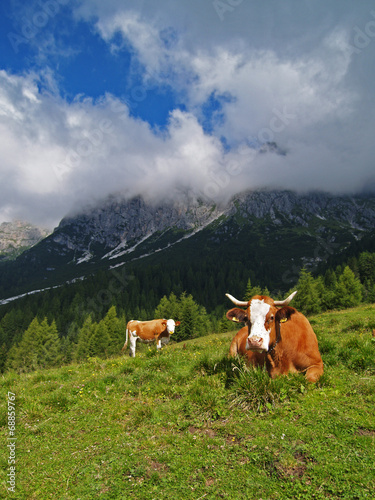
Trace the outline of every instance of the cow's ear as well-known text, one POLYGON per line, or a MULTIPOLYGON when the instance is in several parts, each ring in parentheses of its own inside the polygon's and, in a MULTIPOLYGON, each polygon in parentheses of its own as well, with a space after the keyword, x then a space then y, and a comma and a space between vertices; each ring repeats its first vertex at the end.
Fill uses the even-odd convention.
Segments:
POLYGON ((277 311, 276 315, 275 320, 282 323, 288 321, 291 317, 296 311, 294 308, 287 306, 285 306, 283 307, 277 311))
POLYGON ((175 321, 175 326, 178 326, 182 323, 180 321, 175 321))
POLYGON ((161 323, 162 326, 166 327, 167 325, 167 320, 163 320, 161 323))
POLYGON ((234 308, 230 310, 226 313, 227 320, 228 319, 235 322, 247 322, 248 320, 247 312, 244 310, 238 308, 234 308))

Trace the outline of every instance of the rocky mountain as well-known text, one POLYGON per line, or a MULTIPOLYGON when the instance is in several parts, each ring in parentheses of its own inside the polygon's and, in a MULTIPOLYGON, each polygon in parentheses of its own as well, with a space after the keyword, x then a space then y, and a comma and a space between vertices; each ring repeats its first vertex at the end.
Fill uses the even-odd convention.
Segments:
POLYGON ((175 232, 175 237, 170 233, 168 244, 172 244, 183 235, 191 235, 205 227, 217 218, 222 212, 215 207, 189 200, 185 203, 173 202, 154 204, 148 204, 141 198, 127 200, 111 197, 100 206, 87 210, 76 216, 64 218, 57 229, 48 241, 48 245, 62 256, 68 256, 77 264, 100 258, 110 260, 128 254, 134 253, 137 247, 151 241, 160 239, 165 232, 175 232))
POLYGON ((157 266, 171 270, 171 276, 176 270, 184 288, 188 288, 188 282, 194 282, 195 273, 209 273, 208 280, 220 276, 223 283, 234 286, 239 280, 245 282, 248 278, 270 288, 287 289, 297 280, 301 266, 314 270, 373 234, 375 226, 375 196, 334 196, 322 193, 299 194, 287 191, 245 192, 235 197, 226 205, 221 207, 192 198, 176 201, 167 201, 151 204, 140 198, 128 200, 112 196, 100 205, 63 219, 54 232, 38 244, 18 257, 13 266, 9 264, 0 269, 0 298, 46 286, 52 286, 102 271, 107 271, 124 265, 131 266, 133 273, 147 268, 152 276, 157 266))
POLYGON ((20 221, 14 221, 12 222, 3 222, 0 226, 0 259, 13 259, 19 255, 24 251, 30 248, 39 242, 44 238, 50 234, 50 231, 35 226, 26 222, 20 221))

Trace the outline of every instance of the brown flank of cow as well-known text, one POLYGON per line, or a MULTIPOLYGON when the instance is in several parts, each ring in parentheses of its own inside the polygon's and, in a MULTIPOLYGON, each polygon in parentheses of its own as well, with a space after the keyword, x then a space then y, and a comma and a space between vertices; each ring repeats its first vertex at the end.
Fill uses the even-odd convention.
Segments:
POLYGON ((307 318, 295 309, 287 305, 292 299, 296 292, 283 301, 274 301, 271 297, 257 295, 248 301, 239 301, 227 293, 228 298, 237 305, 246 306, 246 310, 235 308, 228 311, 226 315, 228 319, 238 322, 243 322, 247 324, 236 334, 231 343, 229 352, 230 356, 244 355, 249 365, 258 366, 265 366, 271 378, 289 373, 304 372, 308 382, 316 382, 323 373, 323 362, 319 351, 317 338, 307 318), (268 345, 260 347, 260 335, 255 336, 252 331, 256 328, 262 332, 268 332, 269 338, 268 345), (258 315, 255 319, 256 327, 252 323, 251 309, 254 315, 255 306, 264 316, 264 324, 262 325, 258 315))

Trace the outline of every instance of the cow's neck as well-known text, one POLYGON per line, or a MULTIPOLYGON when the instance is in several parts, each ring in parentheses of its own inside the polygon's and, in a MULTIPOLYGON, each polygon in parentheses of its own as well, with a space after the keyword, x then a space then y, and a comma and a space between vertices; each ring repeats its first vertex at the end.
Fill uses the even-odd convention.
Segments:
POLYGON ((268 353, 270 354, 273 353, 277 345, 281 340, 280 324, 279 321, 276 321, 275 323, 276 335, 276 339, 273 345, 268 349, 268 353))

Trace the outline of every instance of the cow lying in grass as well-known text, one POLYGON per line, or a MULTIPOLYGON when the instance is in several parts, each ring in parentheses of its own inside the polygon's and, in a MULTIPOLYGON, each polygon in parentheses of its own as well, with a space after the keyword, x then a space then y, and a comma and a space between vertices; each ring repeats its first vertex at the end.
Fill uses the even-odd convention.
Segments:
POLYGON ((122 351, 126 349, 129 340, 130 344, 129 353, 131 357, 135 357, 136 345, 137 340, 147 343, 156 342, 157 349, 161 349, 162 346, 168 343, 170 339, 170 335, 174 333, 175 327, 180 325, 180 322, 172 319, 167 320, 163 319, 157 319, 149 321, 144 321, 132 320, 127 323, 126 334, 126 339, 122 351))
POLYGON ((230 356, 242 355, 246 356, 248 364, 255 366, 265 366, 269 374, 273 378, 278 375, 296 372, 304 372, 307 380, 315 383, 323 373, 323 364, 319 350, 316 336, 308 320, 304 315, 288 305, 297 292, 295 292, 283 301, 274 301, 271 297, 257 295, 248 301, 239 301, 229 294, 225 294, 233 303, 246 309, 233 308, 226 313, 227 318, 233 321, 242 322, 246 324, 236 335, 232 341, 230 351, 230 356))

